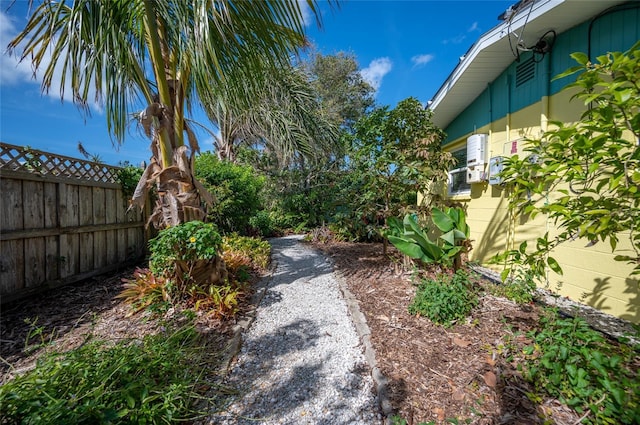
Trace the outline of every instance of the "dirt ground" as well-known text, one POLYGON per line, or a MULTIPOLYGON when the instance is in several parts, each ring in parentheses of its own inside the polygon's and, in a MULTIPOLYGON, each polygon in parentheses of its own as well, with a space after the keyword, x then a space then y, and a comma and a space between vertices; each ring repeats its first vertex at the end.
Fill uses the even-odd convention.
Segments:
MULTIPOLYGON (((401 272, 399 255, 383 256, 381 244, 334 243, 313 245, 328 255, 348 283, 349 289, 357 298, 371 330, 371 338, 379 367, 390 383, 390 398, 396 413, 410 424, 433 421, 438 423, 509 424, 542 424, 545 416, 553 423, 565 424, 574 423, 579 417, 552 399, 535 405, 526 396, 529 387, 521 378, 514 364, 507 362, 512 347, 527 342, 521 334, 535 325, 539 313, 536 305, 518 306, 505 299, 484 295, 470 318, 449 328, 434 325, 426 318, 409 315, 407 308, 416 290, 409 274, 401 272)), ((61 288, 33 299, 2 308, 0 312, 0 383, 33 366, 37 357, 47 350, 64 350, 79 346, 91 336, 109 339, 133 338, 157 331, 158 322, 142 314, 130 316, 128 306, 115 296, 123 290, 122 278, 131 276, 133 268, 120 273, 61 288)), ((209 336, 211 349, 223 349, 230 336, 231 321, 225 323, 201 320, 200 329, 209 336)))

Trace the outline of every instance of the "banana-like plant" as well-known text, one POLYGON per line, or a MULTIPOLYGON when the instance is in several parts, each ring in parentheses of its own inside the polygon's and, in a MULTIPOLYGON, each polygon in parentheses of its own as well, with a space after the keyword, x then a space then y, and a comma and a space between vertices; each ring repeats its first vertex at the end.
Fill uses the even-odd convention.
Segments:
POLYGON ((419 225, 415 214, 407 214, 402 221, 395 217, 390 217, 387 222, 389 228, 386 234, 388 240, 400 251, 411 258, 420 260, 426 263, 436 263, 448 266, 453 266, 454 270, 458 270, 461 266, 461 255, 470 249, 470 229, 466 221, 466 213, 460 208, 451 207, 443 209, 433 208, 431 218, 435 228, 423 228, 419 225), (441 233, 434 242, 427 235, 432 231, 437 230, 441 233))

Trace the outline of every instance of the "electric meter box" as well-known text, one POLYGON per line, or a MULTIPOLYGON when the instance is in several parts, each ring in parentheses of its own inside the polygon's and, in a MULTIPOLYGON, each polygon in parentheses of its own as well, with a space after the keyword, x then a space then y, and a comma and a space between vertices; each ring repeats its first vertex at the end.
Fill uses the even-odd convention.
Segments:
POLYGON ((468 168, 466 174, 466 182, 470 184, 471 183, 480 183, 486 180, 486 176, 484 170, 479 166, 477 166, 473 168, 468 168))
POLYGON ((503 183, 502 178, 498 174, 503 170, 505 157, 501 156, 498 156, 490 158, 489 163, 489 185, 499 185, 503 183))
POLYGON ((487 146, 488 142, 488 134, 475 134, 467 137, 467 167, 482 166, 486 164, 487 160, 487 156, 488 150, 487 146))

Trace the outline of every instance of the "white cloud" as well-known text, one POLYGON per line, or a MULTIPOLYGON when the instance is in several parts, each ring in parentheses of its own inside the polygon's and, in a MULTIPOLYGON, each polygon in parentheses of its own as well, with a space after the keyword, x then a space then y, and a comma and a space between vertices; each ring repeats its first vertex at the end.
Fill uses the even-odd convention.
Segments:
POLYGON ((411 58, 411 60, 414 64, 414 67, 417 67, 425 65, 430 62, 435 58, 432 54, 422 54, 420 55, 416 55, 411 58))
POLYGON ((9 43, 17 33, 17 29, 11 19, 4 12, 0 10, 0 47, 2 50, 2 55, 0 55, 0 86, 7 85, 14 85, 30 81, 35 82, 32 78, 33 73, 31 67, 28 61, 20 62, 18 58, 14 55, 10 55, 4 50, 9 43))
POLYGON ((364 80, 370 84, 377 92, 381 84, 382 80, 385 75, 391 71, 393 65, 391 61, 387 56, 382 58, 378 58, 371 61, 368 67, 361 70, 361 74, 364 80))
POLYGON ((473 22, 473 23, 469 28, 467 31, 468 32, 473 32, 479 30, 478 24, 477 20, 476 22, 473 22))
POLYGON ((466 35, 462 34, 460 34, 456 36, 448 39, 443 40, 442 43, 446 45, 447 44, 451 43, 452 44, 459 44, 463 42, 466 38, 466 35))

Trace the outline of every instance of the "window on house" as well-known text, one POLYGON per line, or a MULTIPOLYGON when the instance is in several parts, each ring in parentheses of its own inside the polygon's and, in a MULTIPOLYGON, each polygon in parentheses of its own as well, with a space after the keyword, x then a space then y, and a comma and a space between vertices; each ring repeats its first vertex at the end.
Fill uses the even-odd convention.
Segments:
POLYGON ((470 185, 466 181, 466 175, 467 169, 466 165, 467 161, 467 149, 465 148, 458 150, 452 152, 455 162, 449 172, 448 194, 451 195, 468 194, 470 191, 470 185))

